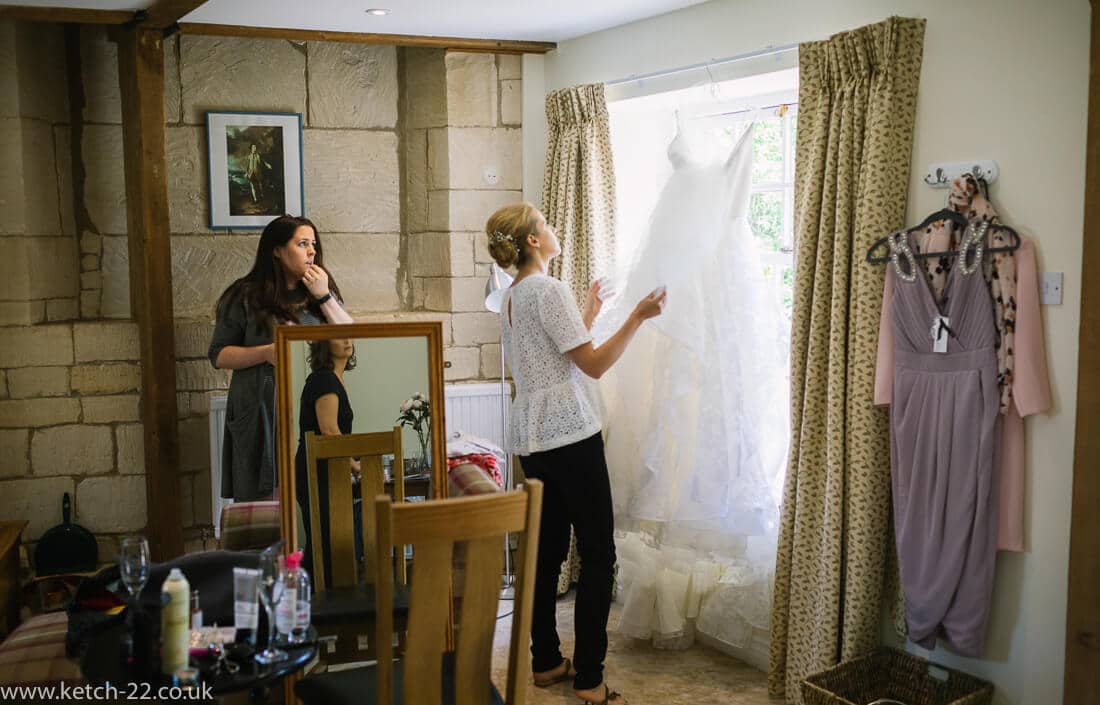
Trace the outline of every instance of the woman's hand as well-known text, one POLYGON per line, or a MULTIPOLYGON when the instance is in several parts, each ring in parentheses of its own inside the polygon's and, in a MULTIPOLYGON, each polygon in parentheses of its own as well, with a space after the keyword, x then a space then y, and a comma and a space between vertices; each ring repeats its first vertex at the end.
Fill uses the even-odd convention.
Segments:
POLYGON ((591 284, 587 292, 585 301, 582 310, 582 319, 586 328, 590 328, 601 310, 603 302, 600 297, 601 280, 597 280, 591 284))
POLYGON ((327 272, 321 267, 315 264, 310 264, 307 269, 302 279, 302 281, 313 298, 320 298, 329 293, 329 278, 327 272))
MULTIPOLYGON (((622 326, 607 340, 596 349, 590 341, 565 352, 583 373, 598 380, 621 356, 628 344, 643 322, 658 315, 662 312, 666 299, 665 287, 659 287, 640 301, 622 326)), ((598 292, 598 288, 594 287, 589 293, 590 297, 594 291, 598 292)))
POLYGON ((361 461, 357 458, 352 458, 350 461, 352 477, 352 482, 359 482, 361 479, 361 461))
POLYGON ((663 286, 657 288, 637 304, 632 314, 640 321, 655 317, 661 314, 667 299, 667 292, 663 286))
POLYGON ((273 343, 261 346, 264 361, 274 366, 275 360, 275 347, 273 343))

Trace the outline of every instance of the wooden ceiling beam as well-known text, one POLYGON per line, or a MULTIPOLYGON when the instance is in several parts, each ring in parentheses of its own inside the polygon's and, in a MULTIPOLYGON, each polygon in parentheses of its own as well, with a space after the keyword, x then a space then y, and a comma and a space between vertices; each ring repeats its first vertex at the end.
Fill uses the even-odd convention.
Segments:
POLYGON ((0 6, 0 19, 35 22, 67 23, 109 25, 121 25, 131 21, 135 16, 134 11, 116 10, 104 10, 81 8, 36 6, 0 6))
POLYGON ((337 31, 245 26, 201 23, 179 23, 181 33, 195 35, 282 39, 297 41, 322 41, 389 45, 446 49, 471 52, 481 52, 511 54, 543 54, 557 47, 556 43, 520 40, 484 39, 411 35, 343 32, 337 31))
POLYGON ((184 34, 213 36, 284 39, 298 41, 323 41, 446 49, 459 51, 510 54, 544 54, 558 47, 554 42, 370 33, 181 22, 182 18, 204 4, 208 0, 157 0, 148 9, 140 11, 102 10, 80 8, 29 6, 0 6, 0 18, 22 21, 110 25, 137 24, 146 29, 167 29, 177 25, 184 34))
POLYGON ((173 26, 186 15, 205 4, 208 0, 156 0, 146 11, 146 17, 142 23, 141 27, 163 29, 173 26))

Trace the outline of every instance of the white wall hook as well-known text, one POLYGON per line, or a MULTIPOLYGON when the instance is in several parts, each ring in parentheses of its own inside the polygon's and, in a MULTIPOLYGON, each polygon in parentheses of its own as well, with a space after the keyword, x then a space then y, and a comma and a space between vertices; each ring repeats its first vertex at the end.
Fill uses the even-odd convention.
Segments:
POLYGON ((952 180, 967 173, 984 180, 988 185, 996 181, 999 171, 997 164, 994 160, 971 160, 973 161, 942 163, 934 163, 929 166, 926 174, 923 178, 925 183, 935 188, 949 188, 952 180))

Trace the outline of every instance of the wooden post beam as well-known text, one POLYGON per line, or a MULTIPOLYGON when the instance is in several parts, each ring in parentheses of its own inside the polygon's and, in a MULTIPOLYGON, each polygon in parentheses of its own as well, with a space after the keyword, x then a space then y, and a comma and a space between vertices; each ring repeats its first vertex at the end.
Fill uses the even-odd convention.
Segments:
MULTIPOLYGON (((1100 279, 1084 275, 1082 282, 1080 317, 1075 441, 1069 557, 1063 704, 1077 705, 1100 693, 1100 601, 1097 597, 1097 588, 1100 584, 1100 478, 1096 471, 1100 457, 1100 279)), ((1100 6, 1094 1, 1092 6, 1084 216, 1084 236, 1081 271, 1087 273, 1100 267, 1100 6)))
POLYGON ((162 29, 173 26, 186 15, 204 4, 208 0, 156 0, 146 11, 147 15, 142 23, 142 27, 162 29))
POLYGON ((168 201, 164 99, 164 52, 160 30, 136 28, 119 32, 118 49, 124 144, 124 167, 126 188, 131 311, 137 322, 140 342, 146 490, 148 520, 147 535, 154 560, 161 561, 183 554, 182 525, 180 503, 179 460, 170 235, 168 201))

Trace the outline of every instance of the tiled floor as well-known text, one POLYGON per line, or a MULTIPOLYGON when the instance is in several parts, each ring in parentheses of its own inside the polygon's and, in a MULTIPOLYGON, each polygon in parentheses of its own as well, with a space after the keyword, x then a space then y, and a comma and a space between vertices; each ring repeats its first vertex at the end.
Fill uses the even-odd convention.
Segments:
MULTIPOLYGON (((619 606, 613 603, 609 624, 609 650, 605 670, 607 682, 622 693, 631 705, 778 705, 781 701, 768 699, 765 674, 720 652, 697 644, 684 651, 656 650, 648 643, 621 636, 614 631, 619 619, 619 606)), ((539 689, 528 683, 527 700, 528 705, 576 705, 580 702, 573 693, 569 681, 546 689, 539 689)), ((511 625, 511 616, 499 619, 494 646, 493 679, 502 694, 507 663, 507 648, 511 625)), ((572 653, 573 601, 571 594, 558 602, 558 625, 562 640, 562 651, 567 657, 572 653)), ((501 601, 501 614, 511 611, 511 602, 501 601)))

